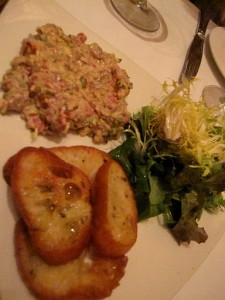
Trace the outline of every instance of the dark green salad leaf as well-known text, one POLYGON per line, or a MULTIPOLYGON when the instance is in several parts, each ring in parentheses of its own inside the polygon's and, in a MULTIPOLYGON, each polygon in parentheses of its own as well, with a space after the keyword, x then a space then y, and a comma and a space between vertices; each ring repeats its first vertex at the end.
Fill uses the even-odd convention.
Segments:
POLYGON ((139 221, 163 214, 165 224, 174 236, 178 243, 194 241, 201 243, 206 241, 207 235, 204 228, 199 228, 198 222, 204 210, 213 213, 221 210, 225 205, 222 193, 225 189, 225 137, 224 116, 216 113, 219 107, 207 108, 203 100, 193 101, 190 95, 190 83, 177 84, 173 81, 172 85, 164 84, 164 95, 157 103, 142 107, 140 111, 134 114, 125 131, 125 141, 118 147, 110 151, 110 155, 122 165, 135 191, 139 218, 139 221))

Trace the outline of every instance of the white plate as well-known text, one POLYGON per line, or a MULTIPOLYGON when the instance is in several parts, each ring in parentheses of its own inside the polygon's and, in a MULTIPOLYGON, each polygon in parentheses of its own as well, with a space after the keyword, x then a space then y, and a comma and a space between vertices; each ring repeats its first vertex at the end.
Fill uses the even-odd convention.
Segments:
MULTIPOLYGON (((120 286, 113 291, 110 300, 136 300, 161 299, 166 300, 171 299, 193 274, 208 255, 225 231, 225 214, 212 215, 204 214, 201 220, 201 225, 205 227, 209 237, 206 243, 199 245, 193 242, 188 246, 178 246, 167 231, 160 224, 159 219, 155 218, 139 224, 137 242, 128 255, 129 260, 125 275, 121 281, 120 286)), ((158 96, 161 91, 161 84, 137 66, 125 56, 89 30, 63 10, 52 0, 15 0, 10 2, 0 19, 0 38, 1 42, 0 77, 9 66, 10 61, 18 52, 22 38, 26 37, 30 32, 34 32, 37 26, 51 21, 62 27, 66 33, 76 33, 83 31, 88 36, 88 42, 96 41, 106 51, 116 53, 116 56, 122 58, 122 66, 126 69, 132 80, 134 87, 128 98, 129 110, 134 111, 144 105, 148 104, 153 96, 158 96)), ((33 299, 21 280, 16 268, 13 243, 13 233, 15 222, 14 210, 9 200, 8 189, 1 175, 0 180, 0 262, 1 269, 0 276, 0 300, 16 300, 33 299)), ((8 158, 21 148, 28 145, 49 147, 56 146, 55 142, 39 137, 35 142, 31 143, 30 132, 26 130, 24 122, 17 116, 0 116, 0 133, 1 141, 0 170, 8 158)), ((84 144, 91 145, 90 139, 69 135, 59 143, 65 145, 84 144)), ((100 147, 108 152, 113 144, 100 147)))
POLYGON ((225 28, 221 27, 215 27, 211 32, 209 36, 209 42, 212 55, 219 69, 224 77, 225 77, 225 28))

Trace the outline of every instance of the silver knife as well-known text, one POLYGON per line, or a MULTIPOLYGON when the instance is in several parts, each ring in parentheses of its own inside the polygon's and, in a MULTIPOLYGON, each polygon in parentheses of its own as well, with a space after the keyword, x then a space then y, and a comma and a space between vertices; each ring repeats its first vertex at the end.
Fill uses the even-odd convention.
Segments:
POLYGON ((207 1, 203 1, 203 5, 199 12, 199 20, 196 32, 193 40, 191 44, 187 53, 179 81, 181 82, 185 81, 189 81, 197 75, 201 63, 203 52, 205 39, 205 35, 206 31, 210 18, 210 8, 207 4, 207 1))

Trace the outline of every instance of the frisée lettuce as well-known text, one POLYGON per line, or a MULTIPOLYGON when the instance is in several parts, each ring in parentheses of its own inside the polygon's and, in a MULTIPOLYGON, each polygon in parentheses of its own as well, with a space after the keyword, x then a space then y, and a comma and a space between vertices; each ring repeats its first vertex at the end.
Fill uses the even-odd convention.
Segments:
POLYGON ((134 188, 140 221, 154 216, 163 215, 164 222, 174 236, 178 243, 194 241, 198 243, 206 242, 208 236, 204 228, 199 228, 198 223, 204 209, 212 213, 223 209, 225 202, 221 193, 225 190, 225 137, 224 116, 216 114, 217 107, 210 108, 206 106, 203 100, 196 102, 191 97, 190 88, 192 83, 185 82, 179 85, 174 81, 169 85, 166 81, 163 85, 164 95, 149 105, 142 107, 140 111, 134 114, 125 131, 126 140, 119 146, 111 151, 110 155, 122 165, 134 188))

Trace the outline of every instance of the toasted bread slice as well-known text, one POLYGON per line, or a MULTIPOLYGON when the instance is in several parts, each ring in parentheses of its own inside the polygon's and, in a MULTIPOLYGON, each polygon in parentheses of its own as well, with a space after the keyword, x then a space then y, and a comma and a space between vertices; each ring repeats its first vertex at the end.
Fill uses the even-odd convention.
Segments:
POLYGON ((128 257, 124 256, 117 258, 106 258, 98 256, 89 249, 83 252, 79 258, 72 260, 67 264, 55 266, 49 265, 38 256, 32 247, 24 222, 18 221, 16 225, 14 240, 15 246, 15 250, 18 268, 26 285, 39 299, 52 300, 67 300, 74 299, 79 300, 102 299, 109 296, 112 293, 113 289, 119 285, 120 280, 124 275, 128 257))
POLYGON ((55 147, 48 149, 65 161, 75 166, 83 171, 89 178, 92 183, 98 170, 101 165, 108 161, 108 160, 112 158, 105 152, 93 147, 89 146, 83 146, 77 145, 79 146, 72 146, 68 147, 64 146, 55 147))
POLYGON ((92 208, 90 202, 90 183, 86 175, 79 169, 65 162, 51 152, 43 148, 35 148, 29 147, 21 150, 16 156, 11 177, 11 186, 15 202, 21 213, 22 217, 27 225, 32 242, 38 254, 50 264, 59 264, 67 262, 73 258, 78 257, 86 245, 89 238, 91 225, 92 208))
POLYGON ((113 257, 124 255, 135 243, 137 236, 137 212, 134 194, 127 177, 121 166, 115 160, 109 160, 108 162, 101 166, 97 173, 95 180, 94 187, 93 223, 92 232, 93 243, 100 253, 106 256, 113 257))
MULTIPOLYGON (((86 146, 78 145, 76 146, 61 146, 49 148, 47 149, 49 150, 66 162, 71 164, 76 167, 82 170, 89 178, 92 183, 99 168, 99 167, 110 159, 111 159, 110 155, 103 151, 91 146, 86 146)), ((9 158, 5 164, 3 168, 3 176, 6 182, 10 185, 11 178, 11 174, 13 169, 14 162, 16 159, 17 153, 9 158)))
POLYGON ((14 163, 16 160, 17 155, 20 151, 19 152, 9 158, 5 164, 4 163, 3 170, 3 177, 8 185, 12 184, 11 183, 11 176, 14 164, 14 163))

